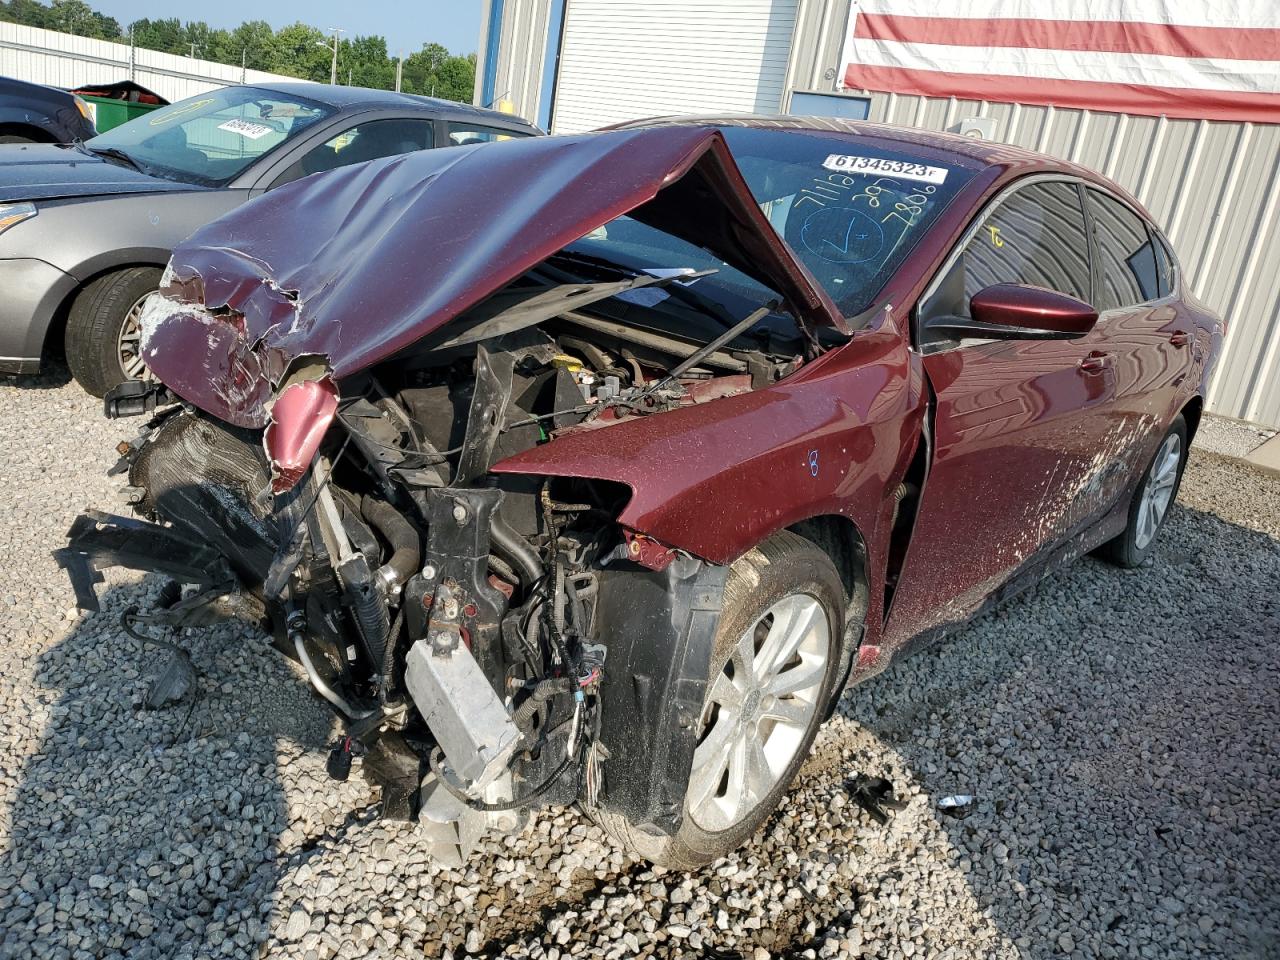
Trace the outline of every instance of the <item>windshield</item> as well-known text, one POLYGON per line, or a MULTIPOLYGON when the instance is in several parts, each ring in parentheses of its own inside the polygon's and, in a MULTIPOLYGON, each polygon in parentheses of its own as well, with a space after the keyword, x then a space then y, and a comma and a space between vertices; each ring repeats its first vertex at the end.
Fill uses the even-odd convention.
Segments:
MULTIPOLYGON (((802 131, 732 127, 721 128, 744 178, 765 215, 847 318, 856 316, 871 307, 875 297, 956 192, 973 176, 969 170, 933 159, 861 145, 859 139, 802 131)), ((696 282, 698 292, 719 301, 739 316, 776 295, 699 247, 623 216, 568 248, 638 270, 685 268, 717 272, 696 282)), ((665 291, 636 291, 629 296, 660 300, 669 296, 665 291)))
POLYGON ((222 186, 246 170, 251 164, 334 112, 332 108, 306 99, 250 87, 227 87, 181 101, 125 123, 86 142, 89 149, 99 153, 112 152, 122 155, 145 172, 164 178, 210 186, 222 186))
POLYGON ((877 294, 956 193, 974 175, 963 167, 863 143, 859 137, 836 137, 810 132, 728 128, 722 131, 749 188, 772 224, 848 318, 870 309, 877 294))

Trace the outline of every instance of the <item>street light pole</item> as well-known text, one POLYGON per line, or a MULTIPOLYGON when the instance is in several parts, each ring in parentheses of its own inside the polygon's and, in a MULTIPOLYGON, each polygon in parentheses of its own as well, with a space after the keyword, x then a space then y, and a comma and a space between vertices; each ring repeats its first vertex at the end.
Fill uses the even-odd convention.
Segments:
POLYGON ((337 81, 337 68, 338 44, 339 34, 347 31, 335 27, 331 29, 333 35, 331 69, 330 85, 336 85, 337 81))

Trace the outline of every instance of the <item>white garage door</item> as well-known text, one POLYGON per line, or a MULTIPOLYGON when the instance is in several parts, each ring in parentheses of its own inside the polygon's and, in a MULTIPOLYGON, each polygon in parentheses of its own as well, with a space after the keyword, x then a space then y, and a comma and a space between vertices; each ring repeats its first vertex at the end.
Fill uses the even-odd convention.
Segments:
POLYGON ((560 64, 552 126, 555 133, 572 133, 626 120, 666 114, 713 113, 778 113, 795 22, 797 0, 737 0, 733 3, 700 0, 567 0, 560 64))

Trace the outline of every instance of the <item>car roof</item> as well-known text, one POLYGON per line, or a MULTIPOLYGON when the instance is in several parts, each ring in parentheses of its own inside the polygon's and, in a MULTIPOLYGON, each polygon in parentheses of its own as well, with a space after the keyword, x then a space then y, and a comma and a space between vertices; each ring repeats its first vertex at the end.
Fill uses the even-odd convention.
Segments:
POLYGON ((74 96, 68 90, 44 84, 34 83, 0 75, 0 90, 8 94, 19 94, 33 92, 39 92, 43 94, 56 94, 69 99, 74 96))
POLYGON ((478 120, 533 129, 537 129, 532 123, 518 116, 448 100, 392 91, 367 88, 302 82, 258 82, 250 85, 256 89, 306 98, 342 110, 363 106, 374 106, 429 110, 440 116, 478 120))
POLYGON ((1090 174, 1087 169, 1057 158, 1000 142, 912 127, 835 117, 777 115, 725 115, 709 116, 694 115, 658 117, 627 122, 606 129, 625 129, 653 126, 735 126, 858 135, 905 146, 921 146, 952 154, 959 160, 969 161, 966 166, 1012 166, 1032 163, 1054 167, 1076 174, 1090 174))
POLYGON ((1001 142, 914 127, 835 117, 745 114, 741 115, 710 115, 668 116, 629 121, 603 129, 614 130, 659 126, 728 126, 830 133, 873 141, 888 149, 923 148, 945 154, 947 160, 977 171, 992 169, 997 173, 996 182, 1004 182, 1013 177, 1036 172, 1062 173, 1099 185, 1121 197, 1154 224, 1154 219, 1144 205, 1122 186, 1097 171, 1057 157, 1001 142))

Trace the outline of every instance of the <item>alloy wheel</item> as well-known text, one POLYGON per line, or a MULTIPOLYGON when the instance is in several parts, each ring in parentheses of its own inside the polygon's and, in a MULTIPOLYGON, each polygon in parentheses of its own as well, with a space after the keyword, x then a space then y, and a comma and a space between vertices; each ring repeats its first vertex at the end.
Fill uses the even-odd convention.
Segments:
POLYGON ((136 301, 130 308, 126 315, 117 340, 117 358, 124 377, 129 380, 149 380, 154 379, 141 354, 141 325, 140 320, 144 303, 151 294, 148 293, 136 301))
POLYGON ((1170 433, 1163 442, 1149 470, 1136 518, 1135 545, 1139 550, 1145 549, 1154 538, 1169 510, 1177 482, 1182 452, 1182 442, 1178 433, 1170 433))
POLYGON ((694 755, 688 793, 689 816, 699 828, 710 833, 723 831, 746 819, 753 809, 770 794, 794 758, 817 711, 831 649, 831 629, 825 609, 816 598, 800 592, 777 601, 740 637, 722 670, 712 679, 703 713, 700 739, 694 755))

